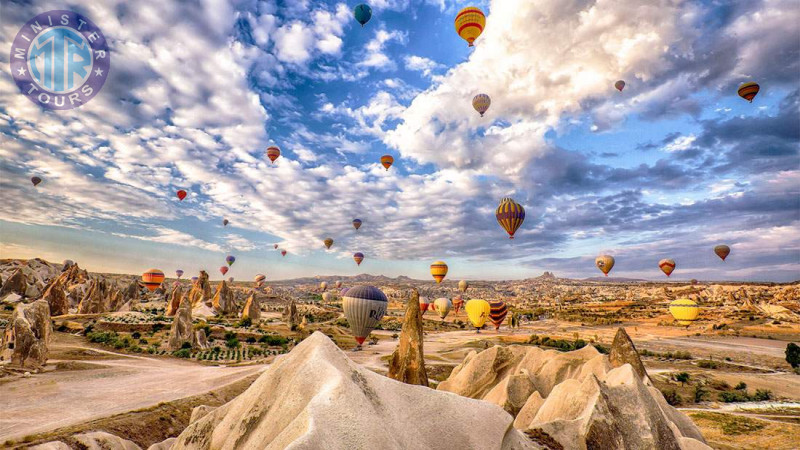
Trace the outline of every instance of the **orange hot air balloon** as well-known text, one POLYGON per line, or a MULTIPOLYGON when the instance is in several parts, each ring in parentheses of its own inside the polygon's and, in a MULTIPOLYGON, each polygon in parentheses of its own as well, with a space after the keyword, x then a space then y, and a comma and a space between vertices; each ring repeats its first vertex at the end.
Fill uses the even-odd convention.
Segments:
POLYGON ((737 92, 739 96, 748 101, 752 103, 753 100, 760 90, 760 86, 754 82, 746 82, 739 87, 737 92))
POLYGON ((176 194, 180 201, 181 201, 187 196, 187 192, 184 190, 178 190, 176 194))
POLYGON ((161 285, 165 278, 164 274, 161 270, 155 269, 150 269, 143 274, 141 278, 143 283, 148 290, 152 292, 157 289, 161 285))
POLYGON ((329 248, 333 245, 334 241, 332 238, 326 238, 323 242, 327 249, 331 249, 329 248))
POLYGON ((354 252, 353 258, 357 264, 359 267, 360 265, 364 258, 364 254, 360 252, 356 252, 355 254, 354 252))
POLYGON ((671 259, 663 259, 659 261, 658 265, 661 270, 669 277, 674 270, 676 266, 675 260, 671 259))
POLYGON ((595 263, 598 269, 599 269, 607 276, 615 264, 615 260, 612 256, 608 255, 601 255, 596 258, 595 263))
POLYGON ((714 253, 724 261, 731 251, 730 247, 726 245, 718 245, 714 247, 714 253))
POLYGON ((391 166, 392 166, 394 159, 391 155, 383 155, 380 160, 382 165, 384 166, 387 171, 388 171, 391 166))
POLYGON ((481 34, 485 26, 486 20, 484 13, 478 7, 466 7, 459 11, 454 22, 455 29, 460 37, 468 42, 469 47, 472 47, 474 42, 481 34))
POLYGON ((267 150, 267 156, 270 160, 273 164, 278 157, 279 157, 281 153, 279 148, 276 146, 269 146, 267 150))
POLYGON ((442 261, 436 261, 430 265, 430 270, 431 274, 436 281, 436 283, 441 283, 445 277, 448 271, 448 267, 446 263, 442 261))

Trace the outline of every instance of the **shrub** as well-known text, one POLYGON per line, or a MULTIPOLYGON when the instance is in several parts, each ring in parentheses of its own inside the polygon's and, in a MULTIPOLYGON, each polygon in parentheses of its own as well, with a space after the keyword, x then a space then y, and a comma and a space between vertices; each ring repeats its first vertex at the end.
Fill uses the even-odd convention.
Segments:
POLYGON ((738 391, 734 390, 734 391, 721 392, 718 397, 720 401, 728 403, 739 402, 745 402, 750 400, 750 398, 745 391, 738 391))
POLYGON ((707 398, 708 394, 708 391, 701 385, 697 385, 695 386, 694 395, 694 401, 695 403, 699 403, 703 401, 707 398))
POLYGON ((785 353, 786 357, 786 361, 794 368, 800 367, 800 346, 794 343, 789 343, 786 348, 785 353))
POLYGON ((259 340, 259 342, 267 344, 269 346, 279 346, 283 345, 288 344, 288 339, 282 336, 276 335, 263 335, 259 340))
POLYGON ((248 317, 240 320, 237 325, 239 327, 244 327, 244 328, 252 326, 252 319, 249 317, 248 317))
POLYGON ((719 363, 709 360, 700 360, 702 361, 698 361, 698 366, 702 368, 711 369, 715 369, 719 368, 719 363))
POLYGON ((596 343, 592 345, 602 354, 609 354, 610 350, 605 346, 599 343, 596 343))
POLYGON ((746 391, 747 387, 747 384, 742 381, 743 382, 739 382, 734 388, 736 390, 742 390, 746 391))
POLYGON ((681 385, 685 385, 685 383, 689 382, 690 378, 690 374, 686 372, 679 372, 681 373, 673 374, 673 377, 676 381, 681 383, 681 385))
POLYGON ((90 342, 95 343, 107 344, 114 340, 118 337, 116 332, 88 332, 87 336, 90 342))
POLYGON ((246 342, 251 344, 256 342, 256 338, 251 336, 246 338, 246 342))
POLYGON ((773 396, 770 390, 764 389, 757 389, 755 393, 752 398, 756 401, 766 401, 770 400, 774 397, 773 396))
POLYGON ((190 358, 191 356, 191 349, 183 348, 179 350, 178 350, 173 353, 174 356, 181 358, 190 358))
POLYGON ((137 340, 141 338, 141 333, 137 331, 134 331, 131 336, 133 339, 137 339, 137 340))
POLYGON ((669 405, 673 406, 677 406, 681 404, 682 400, 680 396, 675 389, 671 389, 667 390, 661 391, 665 399, 669 405))
POLYGON ((152 325, 152 330, 154 333, 159 331, 162 330, 165 326, 165 324, 163 323, 156 323, 152 325))
POLYGON ((232 339, 237 338, 237 334, 235 332, 231 331, 226 331, 224 335, 224 339, 226 340, 230 340, 232 339))
POLYGON ((236 348, 240 345, 238 339, 234 338, 233 338, 226 340, 226 346, 230 348, 236 348))

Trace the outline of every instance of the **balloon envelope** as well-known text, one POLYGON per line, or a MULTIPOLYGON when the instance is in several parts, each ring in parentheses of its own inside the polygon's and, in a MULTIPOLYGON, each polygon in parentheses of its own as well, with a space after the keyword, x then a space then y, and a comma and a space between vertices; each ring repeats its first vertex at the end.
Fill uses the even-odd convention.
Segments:
POLYGON ((361 345, 370 333, 380 321, 386 313, 388 302, 387 298, 381 290, 373 286, 357 286, 349 289, 344 297, 342 306, 352 332, 357 342, 361 345))
POLYGON ((452 307, 452 302, 447 298, 439 298, 434 301, 435 310, 439 315, 441 319, 445 319, 452 307))
POLYGON ((369 21, 372 15, 372 11, 370 7, 366 4, 358 4, 354 9, 354 16, 356 20, 360 23, 362 27, 369 21))
POLYGON ((223 220, 223 225, 226 226, 229 224, 229 221, 226 219, 223 220))
POLYGON ((468 46, 472 47, 475 39, 480 36, 485 26, 485 21, 486 21, 484 13, 478 7, 466 7, 459 11, 454 22, 455 29, 460 37, 468 42, 468 46))
POLYGON ((229 277, 228 280, 228 282, 233 283, 234 281, 234 277, 229 277))
POLYGON ((607 276, 613 267, 615 263, 615 259, 609 255, 601 255, 596 258, 595 263, 598 269, 600 270, 607 276))
POLYGON ((458 284, 458 288, 463 294, 467 290, 469 286, 467 281, 465 280, 460 280, 458 284))
POLYGON ((281 250, 282 257, 283 256, 285 257, 287 253, 287 251, 285 250, 281 250))
POLYGON ((328 249, 333 245, 334 241, 334 240, 330 238, 326 238, 323 242, 324 242, 324 244, 328 249))
POLYGON ((714 247, 714 253, 724 261, 730 253, 731 251, 730 247, 726 245, 718 245, 714 247))
POLYGON ((163 272, 158 269, 150 269, 143 274, 141 278, 143 283, 148 290, 152 292, 159 287, 164 280, 165 277, 163 272))
POLYGON ((255 276, 254 280, 256 283, 260 283, 264 282, 266 278, 265 275, 261 274, 259 274, 255 276))
POLYGON ((619 81, 615 82, 615 88, 621 92, 624 88, 625 86, 625 82, 622 80, 617 80, 619 81))
POLYGON ((430 270, 431 274, 437 283, 441 283, 445 277, 448 271, 448 267, 446 263, 442 261, 436 261, 430 265, 430 270))
POLYGON ((498 222, 505 230, 508 234, 510 239, 513 239, 515 233, 523 223, 525 218, 525 210, 521 205, 510 198, 503 198, 496 210, 496 218, 498 222))
POLYGON ((464 304, 464 300, 461 296, 457 296, 452 301, 454 310, 457 315, 459 311, 464 304))
POLYGON ((485 112, 487 111, 491 104, 491 100, 489 96, 485 94, 478 94, 473 98, 472 103, 474 109, 479 112, 481 117, 483 117, 485 112))
POLYGON ((424 317, 424 313, 430 309, 431 305, 429 300, 427 297, 421 296, 419 299, 420 311, 424 317))
POLYGON ((178 269, 175 271, 177 278, 181 278, 184 273, 184 271, 180 269, 178 269))
POLYGON ((229 268, 226 266, 221 266, 219 269, 219 270, 223 276, 228 272, 229 268))
POLYGON ((187 192, 184 190, 178 190, 176 194, 180 201, 181 199, 181 201, 187 196, 187 192))
POLYGON ((663 259, 659 261, 658 265, 661 270, 669 277, 674 270, 676 266, 675 261, 672 259, 663 259))
POLYGON ((388 171, 391 166, 392 166, 394 159, 391 155, 383 155, 380 160, 382 165, 384 166, 387 171, 388 171))
POLYGON ((358 230, 362 224, 362 220, 358 219, 354 219, 352 222, 353 225, 356 230, 358 230))
POLYGON ((508 311, 507 303, 503 301, 493 301, 489 302, 490 308, 490 312, 489 316, 497 331, 504 320, 508 311))
POLYGON ((327 282, 324 281, 320 283, 320 289, 324 291, 328 287, 327 282))
POLYGON ((322 300, 326 302, 328 302, 332 300, 332 294, 329 292, 324 292, 322 295, 322 300))
POLYGON ((342 282, 340 281, 336 281, 335 286, 337 289, 341 288, 342 284, 342 282))
POLYGON ((42 182, 42 180, 40 177, 36 176, 35 176, 31 178, 31 181, 34 186, 36 186, 42 182))
POLYGON ((226 263, 230 266, 234 263, 236 259, 234 256, 230 255, 229 254, 226 258, 226 263))
POLYGON ((360 266, 360 264, 363 260, 364 258, 364 254, 360 252, 356 252, 355 254, 354 252, 353 258, 357 264, 358 265, 360 266))
POLYGON ((686 299, 679 299, 670 303, 669 310, 675 320, 677 320, 679 324, 687 326, 691 325, 699 317, 699 306, 693 301, 686 299))
POLYGON ((738 89, 738 95, 748 101, 752 103, 754 98, 758 93, 761 87, 757 83, 753 82, 746 82, 741 85, 738 89))
POLYGON ((473 326, 477 329, 480 329, 485 323, 489 316, 491 308, 489 303, 485 300, 473 299, 466 302, 465 309, 468 317, 473 326))
POLYGON ((267 156, 270 160, 270 161, 274 163, 276 159, 280 156, 281 153, 280 149, 276 146, 269 146, 267 150, 267 156))

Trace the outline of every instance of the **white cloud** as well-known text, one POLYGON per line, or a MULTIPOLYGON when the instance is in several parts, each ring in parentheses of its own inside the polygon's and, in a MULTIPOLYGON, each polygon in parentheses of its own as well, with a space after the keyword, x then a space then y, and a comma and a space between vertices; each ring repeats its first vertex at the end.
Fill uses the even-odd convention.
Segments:
POLYGON ((688 135, 678 137, 668 144, 662 147, 662 151, 671 152, 684 151, 690 148, 695 141, 696 137, 693 133, 688 135))
POLYGON ((357 64, 360 67, 372 68, 382 70, 391 70, 396 67, 395 62, 386 55, 385 48, 390 42, 395 41, 401 43, 405 42, 407 38, 406 33, 396 30, 388 31, 382 28, 376 31, 373 39, 369 41, 366 47, 366 56, 357 64))
POLYGON ((408 55, 404 58, 407 69, 421 72, 426 77, 430 77, 433 73, 433 71, 441 68, 444 66, 428 58, 412 55, 408 55))

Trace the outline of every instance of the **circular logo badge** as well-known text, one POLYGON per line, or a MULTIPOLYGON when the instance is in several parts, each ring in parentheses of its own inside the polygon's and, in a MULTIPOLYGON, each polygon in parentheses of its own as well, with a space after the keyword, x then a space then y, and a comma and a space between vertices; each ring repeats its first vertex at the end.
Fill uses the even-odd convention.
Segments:
POLYGON ((35 103, 47 109, 66 110, 81 106, 97 95, 105 82, 110 68, 110 53, 106 39, 101 31, 96 25, 83 15, 68 10, 52 10, 35 16, 22 27, 16 36, 11 47, 10 64, 12 76, 22 93, 35 103))

